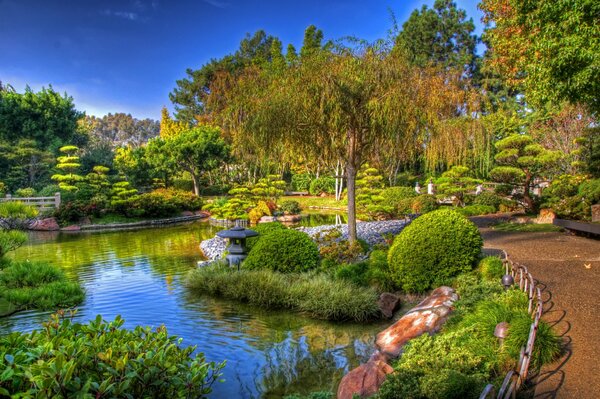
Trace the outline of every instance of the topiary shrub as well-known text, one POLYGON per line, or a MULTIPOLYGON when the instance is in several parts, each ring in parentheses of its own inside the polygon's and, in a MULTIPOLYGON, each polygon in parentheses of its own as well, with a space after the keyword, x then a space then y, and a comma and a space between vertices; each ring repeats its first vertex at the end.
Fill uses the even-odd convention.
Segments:
POLYGON ((252 249, 256 243, 269 233, 275 231, 284 230, 288 228, 282 224, 278 222, 269 222, 267 223, 261 223, 251 228, 253 230, 259 233, 259 236, 251 237, 246 240, 246 247, 249 252, 252 249))
POLYGON ((244 269, 268 269, 281 272, 300 272, 309 270, 318 266, 319 260, 319 254, 318 247, 307 234, 294 230, 286 229, 282 229, 265 234, 262 239, 255 243, 243 264, 244 269))
POLYGON ((311 195, 319 195, 323 193, 334 194, 335 188, 335 178, 326 176, 324 177, 320 177, 313 180, 310 184, 309 191, 311 195))
POLYGON ((287 200, 285 201, 284 201, 280 204, 279 209, 283 212, 290 215, 296 215, 301 213, 301 207, 298 201, 292 200, 287 200))
POLYGON ((484 205, 493 207, 497 210, 503 201, 502 197, 492 192, 485 191, 474 197, 472 204, 477 205, 484 205))
POLYGON ((416 196, 412 202, 412 209, 413 213, 423 214, 426 213, 431 212, 439 208, 439 205, 435 196, 428 194, 424 194, 422 195, 416 196))
POLYGON ((471 270, 480 254, 483 241, 477 227, 466 218, 454 210, 446 209, 440 209, 417 218, 396 237, 388 255, 388 261, 392 276, 397 285, 407 292, 422 292, 441 284, 447 283, 449 279, 461 273, 471 270))

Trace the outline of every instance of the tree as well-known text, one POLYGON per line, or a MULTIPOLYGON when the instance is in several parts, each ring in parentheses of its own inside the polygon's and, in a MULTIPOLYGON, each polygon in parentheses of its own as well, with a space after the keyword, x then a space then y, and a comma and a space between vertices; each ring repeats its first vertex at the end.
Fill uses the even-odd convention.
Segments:
POLYGON ((28 139, 22 139, 13 144, 5 141, 0 141, 0 179, 5 182, 11 192, 19 188, 26 187, 34 187, 38 188, 44 184, 47 180, 54 158, 50 152, 39 149, 35 141, 28 139))
POLYGON ((172 137, 166 138, 157 138, 151 141, 149 148, 150 155, 158 152, 171 159, 182 170, 190 173, 194 186, 194 191, 196 195, 200 195, 200 181, 202 173, 210 171, 215 169, 228 159, 229 149, 225 142, 221 136, 220 129, 204 125, 201 125, 172 137))
POLYGON ((572 103, 582 103, 587 105, 594 114, 600 110, 600 101, 597 96, 600 91, 600 27, 598 23, 600 16, 600 3, 595 0, 581 0, 559 1, 548 0, 530 1, 508 0, 482 0, 480 7, 484 13, 484 20, 488 25, 483 37, 490 45, 489 63, 510 85, 523 88, 530 103, 538 105, 566 100, 572 103))
POLYGON ((472 19, 467 19, 466 12, 462 9, 458 9, 455 2, 448 0, 436 0, 431 10, 425 5, 419 10, 414 10, 407 21, 403 25, 402 30, 395 41, 396 51, 405 51, 410 60, 417 65, 422 67, 433 64, 448 68, 454 68, 465 72, 469 75, 473 73, 475 65, 475 48, 478 38, 473 34, 475 27, 472 19))
POLYGON ((491 170, 490 175, 496 181, 515 184, 523 187, 523 197, 527 210, 534 210, 534 202, 530 192, 531 187, 534 179, 541 176, 555 163, 560 159, 561 155, 559 151, 550 151, 534 141, 530 135, 514 134, 496 142, 495 147, 499 151, 495 158, 496 162, 500 165, 491 170))
POLYGON ((188 128, 188 126, 186 123, 173 120, 170 116, 168 111, 166 107, 163 107, 161 111, 160 132, 160 137, 165 138, 169 138, 177 135, 188 128))
POLYGON ((76 154, 79 150, 76 146, 68 145, 60 148, 59 151, 66 155, 59 156, 57 159, 58 163, 56 168, 65 173, 63 174, 57 173, 52 176, 52 180, 57 181, 60 188, 66 191, 78 191, 77 183, 83 180, 83 177, 76 173, 79 169, 81 165, 79 162, 79 158, 76 154))
POLYGON ((442 174, 441 177, 436 180, 436 186, 439 194, 446 196, 454 197, 453 202, 458 206, 464 206, 464 197, 467 192, 474 191, 476 187, 481 181, 470 176, 471 172, 467 166, 455 165, 447 171, 442 174))

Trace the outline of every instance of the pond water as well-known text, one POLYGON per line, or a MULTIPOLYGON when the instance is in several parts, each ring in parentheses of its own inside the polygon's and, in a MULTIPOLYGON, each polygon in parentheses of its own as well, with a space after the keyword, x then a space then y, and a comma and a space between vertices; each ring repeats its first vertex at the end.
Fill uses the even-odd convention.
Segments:
MULTIPOLYGON (((223 374, 226 382, 215 384, 212 398, 274 398, 293 393, 306 393, 317 390, 335 390, 342 376, 371 355, 374 335, 390 322, 362 325, 321 322, 285 311, 267 311, 239 303, 193 294, 183 286, 185 276, 202 256, 198 246, 201 240, 214 236, 217 229, 204 221, 177 226, 129 231, 97 233, 31 233, 29 242, 11 255, 17 259, 46 260, 61 266, 71 278, 79 280, 87 291, 85 301, 79 306, 76 320, 82 322, 92 320, 98 313, 109 321, 121 314, 128 329, 140 324, 156 327, 164 323, 170 333, 183 337, 183 345, 194 345, 211 361, 228 360, 223 374)), ((0 320, 0 333, 17 330, 26 331, 38 328, 49 316, 49 312, 27 311, 0 320)), ((320 223, 332 223, 331 217, 325 221, 319 219, 320 223)))

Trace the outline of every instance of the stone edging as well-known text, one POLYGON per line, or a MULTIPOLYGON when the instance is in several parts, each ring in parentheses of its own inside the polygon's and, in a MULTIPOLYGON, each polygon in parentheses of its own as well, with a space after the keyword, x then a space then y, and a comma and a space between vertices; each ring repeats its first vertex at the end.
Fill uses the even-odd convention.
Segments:
POLYGON ((161 219, 147 220, 138 222, 126 223, 99 224, 85 225, 80 226, 80 231, 91 231, 108 230, 131 229, 142 227, 148 227, 172 224, 197 220, 207 217, 204 215, 191 215, 187 216, 183 216, 165 219, 161 219))

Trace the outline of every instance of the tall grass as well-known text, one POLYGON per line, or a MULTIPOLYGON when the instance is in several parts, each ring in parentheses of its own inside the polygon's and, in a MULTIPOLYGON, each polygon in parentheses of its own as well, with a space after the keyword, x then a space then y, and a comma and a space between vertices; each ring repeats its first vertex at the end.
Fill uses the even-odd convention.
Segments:
POLYGON ((0 298, 4 299, 16 307, 22 309, 38 308, 43 310, 74 306, 83 300, 84 292, 78 283, 69 281, 60 268, 43 262, 25 262, 12 262, 0 272, 0 298))
POLYGON ((376 303, 378 296, 375 290, 371 288, 358 287, 350 282, 337 280, 325 274, 302 273, 296 274, 285 274, 264 270, 232 270, 225 266, 215 265, 194 270, 189 274, 186 283, 187 287, 196 292, 213 295, 245 302, 261 307, 274 309, 278 308, 296 310, 318 319, 342 321, 367 321, 380 317, 380 312, 376 303))

